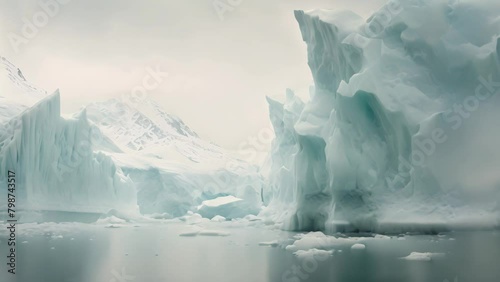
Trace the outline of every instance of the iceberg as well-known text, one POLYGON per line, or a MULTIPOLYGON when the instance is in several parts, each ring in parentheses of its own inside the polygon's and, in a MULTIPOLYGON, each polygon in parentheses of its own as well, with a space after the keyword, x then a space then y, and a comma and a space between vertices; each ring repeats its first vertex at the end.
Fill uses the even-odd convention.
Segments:
POLYGON ((404 226, 412 229, 496 227, 500 225, 500 176, 496 171, 500 164, 499 143, 500 93, 500 4, 496 1, 468 1, 392 0, 366 21, 352 12, 319 10, 294 12, 308 51, 308 61, 314 80, 310 100, 303 104, 289 90, 285 104, 268 98, 271 119, 276 135, 269 158, 265 196, 270 202, 261 215, 289 230, 324 230, 333 232, 342 226, 351 230, 379 231, 404 226))
MULTIPOLYGON (((0 171, 14 171, 16 176, 16 207, 18 211, 29 210, 75 212, 100 213, 115 209, 133 213, 138 210, 136 196, 133 183, 109 157, 99 152, 94 151, 91 139, 92 129, 83 111, 68 119, 61 117, 59 90, 50 95, 28 83, 19 69, 5 59, 1 57, 2 75, 0 98, 1 103, 0 114, 0 171)), ((7 187, 6 173, 1 173, 0 178, 0 187, 7 187)), ((2 199, 0 206, 6 205, 7 201, 2 199)), ((5 192, 1 198, 7 197, 5 192)))

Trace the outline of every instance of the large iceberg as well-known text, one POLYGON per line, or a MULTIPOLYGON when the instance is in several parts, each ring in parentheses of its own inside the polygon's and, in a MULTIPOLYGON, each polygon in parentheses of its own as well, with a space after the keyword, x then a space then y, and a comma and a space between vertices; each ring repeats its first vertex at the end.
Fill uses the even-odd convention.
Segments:
MULTIPOLYGON (((109 157, 99 152, 94 151, 91 139, 93 130, 87 120, 85 110, 70 118, 62 118, 60 111, 60 95, 58 91, 50 95, 28 83, 20 70, 4 58, 1 58, 0 126, 0 187, 7 187, 7 171, 16 172, 16 207, 18 211, 31 210, 102 213, 113 209, 133 212, 138 211, 135 191, 133 183, 109 157)), ((2 193, 0 206, 5 208, 7 193, 2 193)))
POLYGON ((373 230, 402 226, 491 227, 500 225, 500 149, 500 110, 500 46, 500 3, 496 1, 465 1, 395 0, 388 3, 366 21, 354 13, 319 10, 307 12, 296 11, 295 15, 308 48, 308 61, 315 83, 310 100, 303 106, 290 91, 284 104, 269 98, 270 115, 276 134, 270 157, 267 196, 270 206, 261 214, 283 224, 283 228, 293 230, 327 230, 342 226, 360 230, 373 230))

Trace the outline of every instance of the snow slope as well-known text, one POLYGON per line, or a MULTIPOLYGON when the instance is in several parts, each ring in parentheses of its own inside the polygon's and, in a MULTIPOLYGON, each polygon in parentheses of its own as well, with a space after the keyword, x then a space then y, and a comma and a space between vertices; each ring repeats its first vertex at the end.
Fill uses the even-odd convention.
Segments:
POLYGON ((41 99, 48 95, 45 91, 37 88, 29 83, 24 77, 21 71, 5 58, 0 57, 0 84, 2 88, 2 93, 0 93, 0 123, 4 124, 9 122, 13 116, 19 115, 24 110, 32 106, 41 99))
POLYGON ((273 168, 270 173, 271 203, 263 215, 283 224, 283 228, 295 230, 325 230, 340 224, 351 224, 355 229, 374 230, 390 224, 436 224, 448 226, 486 227, 499 226, 500 210, 500 152, 497 147, 500 142, 500 95, 496 95, 500 90, 500 4, 496 1, 458 1, 402 0, 391 1, 366 21, 353 13, 320 10, 307 12, 296 11, 295 15, 308 48, 308 62, 316 84, 311 99, 302 109, 291 110, 285 105, 270 100, 270 114, 277 136, 270 156, 273 168))
MULTIPOLYGON (((9 169, 16 173, 17 210, 41 210, 91 212, 106 212, 111 209, 124 210, 131 212, 137 210, 135 190, 133 184, 107 155, 93 151, 91 140, 91 128, 87 120, 85 110, 70 119, 63 119, 60 115, 60 95, 58 91, 50 95, 28 83, 19 69, 5 59, 1 57, 0 91, 0 170, 5 173, 0 173, 0 187, 7 187, 6 173, 9 169)), ((7 201, 3 192, 0 205, 3 211, 7 201)))
POLYGON ((165 157, 182 161, 186 159, 192 162, 199 162, 216 158, 220 158, 224 153, 221 148, 198 137, 196 133, 183 123, 181 119, 165 112, 161 108, 157 103, 150 99, 145 99, 135 100, 131 95, 113 99, 99 103, 94 103, 86 107, 90 120, 94 121, 104 134, 116 143, 123 150, 141 151, 146 154, 149 153, 153 154, 160 152, 162 153, 160 157, 165 157), (149 151, 154 148, 155 152, 149 151), (161 151, 157 149, 161 147, 161 151))

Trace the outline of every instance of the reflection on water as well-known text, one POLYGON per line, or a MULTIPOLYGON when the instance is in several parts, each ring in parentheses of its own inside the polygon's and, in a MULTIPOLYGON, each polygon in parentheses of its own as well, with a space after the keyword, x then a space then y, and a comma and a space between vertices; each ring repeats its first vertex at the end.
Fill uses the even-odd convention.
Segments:
POLYGON ((333 256, 319 259, 299 259, 291 252, 281 247, 259 246, 259 242, 276 240, 287 241, 295 234, 253 227, 226 229, 232 234, 226 237, 208 236, 184 237, 179 236, 185 226, 180 224, 166 224, 168 225, 119 228, 96 228, 82 229, 58 238, 49 232, 27 237, 21 233, 18 237, 18 264, 16 277, 7 273, 6 264, 7 245, 5 237, 0 237, 1 265, 0 281, 39 282, 103 282, 218 281, 244 282, 267 281, 273 282, 326 281, 423 281, 427 282, 499 281, 500 273, 500 232, 471 232, 451 233, 444 236, 406 236, 404 240, 393 239, 368 241, 365 250, 352 250, 347 246, 336 251, 333 256), (446 253, 443 258, 436 258, 431 261, 410 261, 398 259, 416 251, 421 252, 446 253))

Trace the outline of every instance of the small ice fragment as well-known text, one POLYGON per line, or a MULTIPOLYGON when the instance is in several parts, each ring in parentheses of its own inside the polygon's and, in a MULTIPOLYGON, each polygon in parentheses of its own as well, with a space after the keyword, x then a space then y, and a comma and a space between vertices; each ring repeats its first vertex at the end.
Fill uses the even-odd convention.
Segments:
POLYGON ((355 244, 352 246, 351 247, 352 250, 363 250, 367 247, 363 244, 358 243, 356 244, 355 244))
POLYGON ((278 241, 274 240, 274 241, 265 242, 261 242, 260 241, 259 246, 266 246, 277 247, 279 245, 278 241))
POLYGON ((214 230, 203 230, 199 232, 199 235, 204 236, 229 236, 230 234, 229 232, 214 230))
POLYGON ((306 260, 304 259, 309 259, 326 260, 329 256, 333 256, 334 250, 329 250, 329 251, 317 249, 313 248, 314 249, 306 250, 299 250, 293 253, 300 259, 306 260))
POLYGON ((431 261, 433 257, 434 258, 444 257, 445 254, 443 253, 432 253, 428 252, 424 253, 416 252, 412 252, 411 254, 405 257, 400 258, 404 260, 415 261, 431 261))

